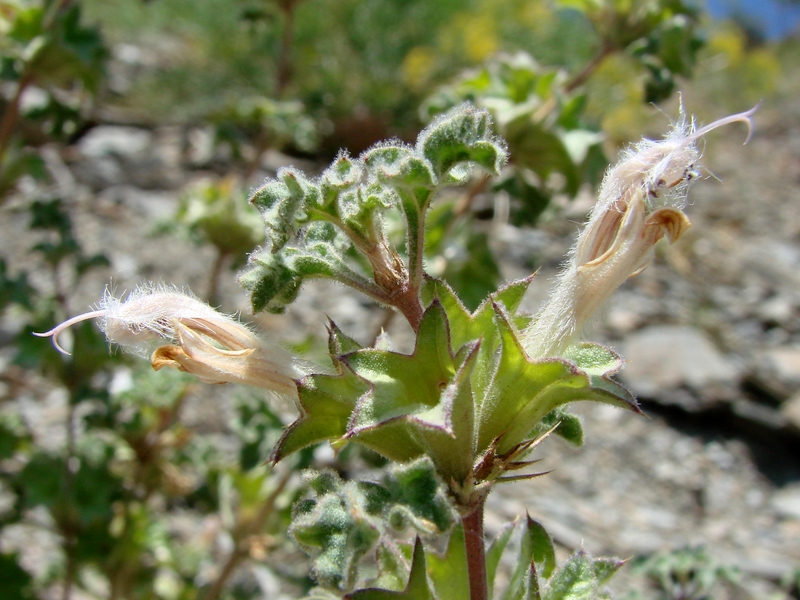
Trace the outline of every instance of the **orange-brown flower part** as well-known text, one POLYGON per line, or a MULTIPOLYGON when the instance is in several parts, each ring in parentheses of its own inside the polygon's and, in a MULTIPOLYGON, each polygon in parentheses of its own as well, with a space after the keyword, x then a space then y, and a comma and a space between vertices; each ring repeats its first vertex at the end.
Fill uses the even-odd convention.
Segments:
POLYGON ((191 319, 184 322, 176 322, 174 326, 177 337, 178 345, 166 345, 158 347, 151 356, 151 363, 155 371, 165 367, 172 367, 192 374, 205 383, 213 384, 226 383, 241 383, 287 395, 296 395, 296 390, 292 374, 291 358, 283 351, 270 348, 246 328, 234 322, 217 322, 200 319, 191 319))

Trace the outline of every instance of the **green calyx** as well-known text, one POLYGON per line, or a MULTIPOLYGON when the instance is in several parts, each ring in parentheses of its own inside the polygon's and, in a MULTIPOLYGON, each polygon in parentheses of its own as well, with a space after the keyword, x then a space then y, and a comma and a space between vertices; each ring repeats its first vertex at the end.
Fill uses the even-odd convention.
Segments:
POLYGON ((531 278, 510 284, 491 296, 473 314, 466 310, 446 283, 426 279, 422 295, 427 307, 421 320, 414 353, 407 355, 391 351, 360 347, 331 325, 330 346, 338 375, 311 375, 298 382, 301 416, 288 428, 271 457, 276 461, 308 445, 327 440, 337 447, 349 441, 358 442, 394 461, 405 462, 427 455, 444 481, 459 493, 485 481, 502 480, 503 472, 521 467, 521 459, 537 436, 549 427, 577 444, 583 439, 579 421, 561 408, 567 403, 580 400, 603 402, 639 412, 636 401, 627 390, 609 378, 621 367, 621 358, 610 350, 595 344, 582 344, 570 349, 563 358, 530 359, 521 347, 519 329, 525 319, 511 317, 530 282, 531 278))

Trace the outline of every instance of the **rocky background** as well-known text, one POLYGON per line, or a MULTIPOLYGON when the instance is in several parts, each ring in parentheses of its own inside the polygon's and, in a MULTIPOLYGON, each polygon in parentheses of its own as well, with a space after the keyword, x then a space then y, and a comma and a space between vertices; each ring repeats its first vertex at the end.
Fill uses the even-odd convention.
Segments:
MULTIPOLYGON (((553 438, 536 451, 548 476, 507 487, 499 486, 491 496, 486 530, 492 535, 503 523, 527 513, 544 524, 565 553, 578 549, 624 557, 702 545, 718 564, 739 567, 740 584, 717 587, 715 598, 787 598, 780 581, 800 569, 800 105, 788 100, 765 103, 755 117, 756 131, 749 145, 741 146, 746 133, 735 126, 710 135, 704 161, 708 176, 692 187, 688 212, 694 227, 673 247, 661 246, 653 265, 622 287, 589 337, 613 345, 629 362, 620 377, 638 396, 649 419, 603 406, 577 406, 585 421, 586 445, 579 450, 553 438)), ((208 131, 167 126, 152 128, 101 123, 70 147, 54 146, 45 152, 58 194, 67 203, 86 253, 104 252, 111 268, 97 271, 68 301, 74 315, 96 302, 110 280, 119 293, 147 280, 170 282, 205 294, 213 250, 174 236, 154 235, 155 224, 173 216, 181 193, 190 183, 225 172, 225 156, 214 155, 208 131)), ((536 310, 592 201, 588 190, 584 197, 554 209, 538 230, 520 230, 500 222, 484 222, 507 279, 528 275, 535 264, 540 269, 526 306, 536 310)), ((324 335, 324 314, 360 341, 368 341, 385 321, 384 311, 338 286, 309 284, 287 316, 255 316, 262 328, 293 343, 324 335)), ((0 365, 4 370, 1 393, 23 414, 45 444, 63 444, 64 398, 36 376, 11 365, 8 343, 18 324, 8 317, 0 330, 0 365)), ((52 285, 45 273, 36 281, 36 264, 27 251, 37 240, 27 227, 26 193, 0 208, 0 242, 11 271, 31 270, 37 287, 52 285)), ((225 443, 228 417, 222 388, 210 388, 186 406, 185 419, 200 432, 225 443)), ((225 274, 221 296, 222 309, 247 313, 247 300, 230 271, 225 274)), ((289 163, 313 172, 325 167, 269 152, 250 186, 289 163)), ((613 585, 620 598, 640 584, 627 570, 613 585)), ((408 344, 408 333, 396 319, 388 327, 399 349, 408 344)), ((478 199, 491 206, 492 197, 478 199)))

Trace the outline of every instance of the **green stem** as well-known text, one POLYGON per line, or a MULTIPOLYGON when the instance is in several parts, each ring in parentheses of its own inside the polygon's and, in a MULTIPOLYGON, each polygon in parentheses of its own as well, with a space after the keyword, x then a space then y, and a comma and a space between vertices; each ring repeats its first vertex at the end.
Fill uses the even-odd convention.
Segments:
POLYGON ((484 514, 485 496, 482 496, 471 512, 462 518, 464 531, 470 592, 470 600, 488 600, 489 596, 486 562, 484 535, 484 514))

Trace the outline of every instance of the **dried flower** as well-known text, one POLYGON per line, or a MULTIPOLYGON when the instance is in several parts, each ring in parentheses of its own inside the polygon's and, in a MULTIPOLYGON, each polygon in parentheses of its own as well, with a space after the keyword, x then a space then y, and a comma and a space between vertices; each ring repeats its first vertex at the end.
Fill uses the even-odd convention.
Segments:
POLYGON ((136 289, 123 300, 117 298, 107 289, 98 309, 69 319, 48 332, 34 334, 43 337, 52 337, 54 346, 61 352, 68 354, 58 343, 58 336, 69 327, 84 320, 97 319, 108 340, 119 345, 126 351, 145 357, 153 350, 150 363, 157 370, 166 366, 174 367, 193 374, 206 383, 242 383, 292 396, 297 392, 293 381, 305 374, 306 369, 303 363, 278 345, 267 343, 230 316, 222 314, 185 291, 151 284, 136 289))
POLYGON ((607 172, 601 187, 598 200, 576 244, 548 302, 536 316, 524 334, 523 343, 530 357, 550 357, 559 355, 572 343, 594 313, 627 278, 641 272, 651 261, 654 244, 664 236, 673 244, 689 227, 691 223, 683 212, 690 182, 698 176, 698 161, 701 156, 696 143, 703 135, 723 125, 739 121, 748 124, 748 141, 752 125, 750 118, 758 107, 723 118, 699 129, 683 112, 670 133, 661 141, 643 140, 625 152, 619 162, 607 172))

